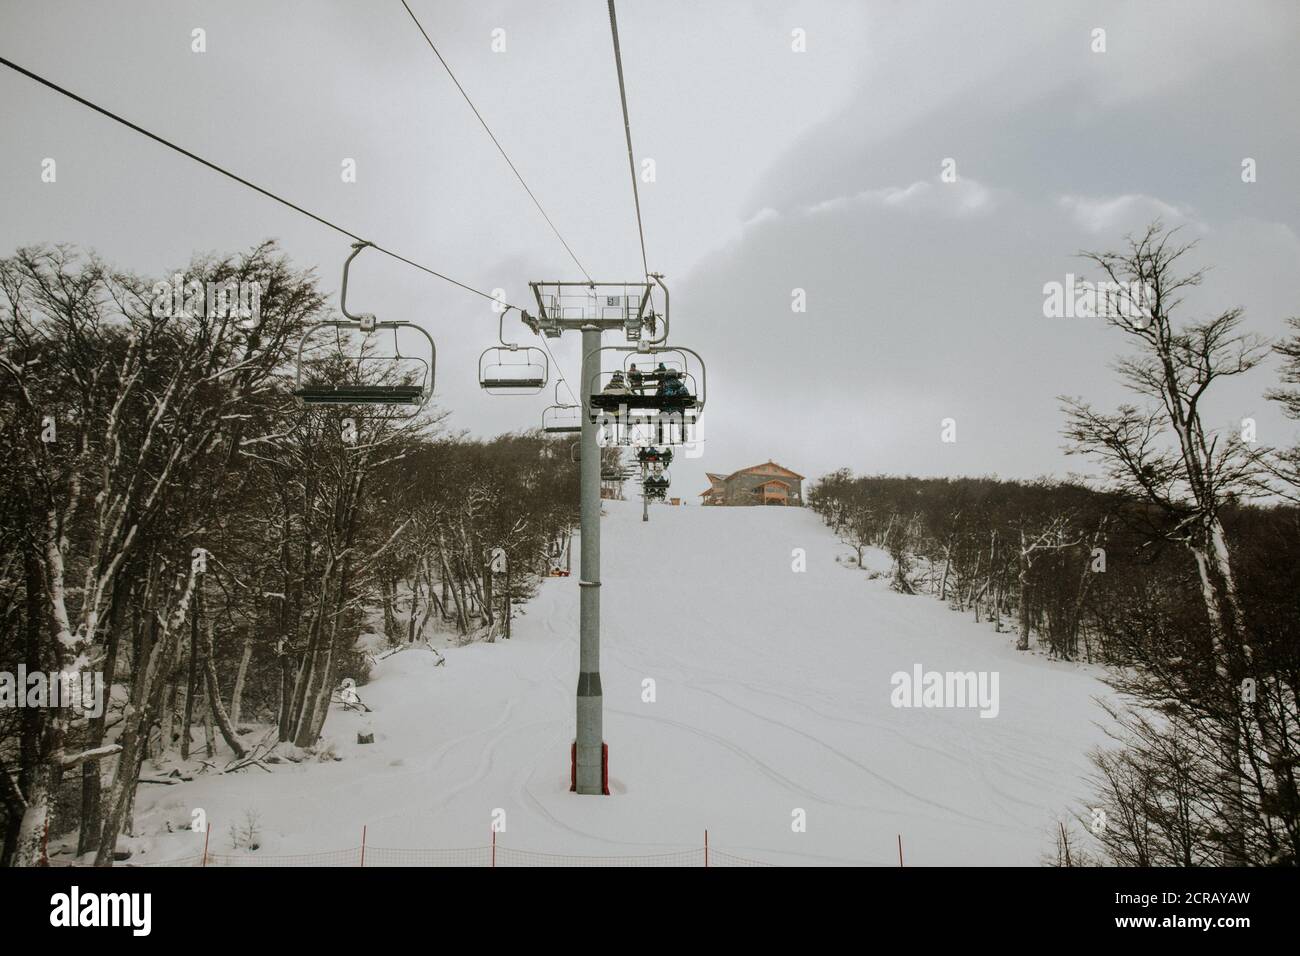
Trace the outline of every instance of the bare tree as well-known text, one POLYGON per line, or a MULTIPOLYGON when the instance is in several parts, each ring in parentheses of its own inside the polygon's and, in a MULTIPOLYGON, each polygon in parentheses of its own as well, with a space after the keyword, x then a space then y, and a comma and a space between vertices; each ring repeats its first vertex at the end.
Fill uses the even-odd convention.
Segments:
MULTIPOLYGON (((1282 359, 1281 378, 1286 386, 1269 390, 1266 396, 1279 403, 1288 417, 1294 420, 1300 420, 1300 317, 1293 316, 1288 319, 1288 323, 1294 331, 1292 335, 1274 346, 1274 350, 1282 359)), ((1268 459, 1269 476, 1279 481, 1270 484, 1269 489, 1295 502, 1300 502, 1300 442, 1289 448, 1272 452, 1268 459)))
MULTIPOLYGON (((1106 321, 1133 339, 1137 352, 1116 365, 1123 383, 1144 401, 1141 406, 1123 404, 1115 413, 1098 412, 1081 400, 1066 398, 1068 453, 1085 454, 1101 463, 1114 489, 1148 504, 1155 516, 1153 531, 1188 548, 1195 560, 1208 622, 1221 707, 1230 715, 1242 706, 1233 688, 1245 674, 1252 656, 1221 512, 1231 501, 1256 493, 1260 458, 1235 437, 1215 434, 1203 422, 1203 400, 1214 381, 1247 373, 1264 359, 1268 344, 1239 330, 1243 310, 1233 307, 1206 319, 1178 326, 1173 319, 1186 291, 1201 284, 1205 269, 1183 271, 1185 257, 1196 244, 1178 242, 1176 232, 1155 221, 1140 234, 1127 237, 1127 248, 1118 252, 1084 252, 1121 291, 1106 321)), ((1223 743, 1228 765, 1238 763, 1242 729, 1229 725, 1223 743)), ((1229 837, 1229 862, 1241 862, 1242 835, 1229 837)))

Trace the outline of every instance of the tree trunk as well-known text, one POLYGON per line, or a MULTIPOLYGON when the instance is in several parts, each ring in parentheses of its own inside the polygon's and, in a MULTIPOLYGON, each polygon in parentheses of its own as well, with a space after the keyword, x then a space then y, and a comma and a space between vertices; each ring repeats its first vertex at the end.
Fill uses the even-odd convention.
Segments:
POLYGON ((113 780, 109 789, 107 811, 96 857, 96 866, 111 866, 114 849, 132 802, 150 729, 156 718, 164 687, 163 671, 168 659, 174 655, 177 632, 185 621, 195 584, 195 570, 191 567, 185 585, 178 598, 171 619, 161 628, 162 634, 154 642, 137 684, 141 691, 129 707, 118 739, 122 746, 113 780))
POLYGON ((1223 729, 1221 734, 1222 762, 1221 782, 1226 800, 1224 811, 1226 830, 1223 841, 1222 864, 1226 866, 1244 866, 1249 864, 1245 843, 1245 816, 1242 778, 1241 707, 1234 685, 1233 674, 1238 662, 1248 659, 1249 647, 1243 642, 1235 647, 1231 644, 1231 629, 1239 620, 1230 568, 1225 575, 1221 557, 1194 542, 1191 547, 1197 565, 1214 648, 1215 668, 1221 706, 1224 712, 1223 729))
POLYGON ((439 555, 443 570, 444 581, 452 580, 451 592, 456 611, 456 620, 459 633, 463 635, 468 634, 468 617, 465 609, 463 596, 457 584, 454 580, 446 555, 441 533, 439 539, 439 555))
POLYGON ((380 589, 383 614, 385 639, 391 644, 396 643, 399 639, 400 631, 399 626, 395 613, 396 589, 393 579, 387 574, 383 574, 380 581, 380 589))
MULTIPOLYGON (((85 748, 91 750, 102 746, 105 735, 114 680, 122 624, 131 588, 124 574, 115 585, 109 612, 105 648, 104 668, 106 687, 102 714, 90 721, 85 748)), ((101 820, 101 762, 97 759, 91 759, 82 764, 82 804, 77 855, 89 852, 97 846, 101 820)))
POLYGON ((219 690, 218 677, 211 653, 209 653, 205 666, 205 674, 209 709, 225 742, 237 758, 243 758, 247 753, 238 738, 235 724, 227 714, 222 704, 219 690))
POLYGON ((292 685, 291 662, 287 649, 282 644, 277 654, 278 665, 280 672, 279 712, 278 721, 278 739, 282 742, 289 740, 289 724, 291 713, 292 685))
POLYGON ((241 718, 242 698, 246 675, 253 649, 253 643, 251 638, 245 638, 241 658, 232 694, 232 699, 229 717, 231 725, 237 729, 241 718))
POLYGON ((1019 558, 1019 567, 1018 580, 1019 584, 1018 607, 1018 637, 1016 649, 1024 651, 1028 650, 1030 646, 1030 634, 1031 620, 1029 600, 1029 581, 1030 563, 1027 551, 1027 542, 1022 530, 1021 535, 1021 550, 1019 558))
POLYGON ((200 617, 202 612, 202 588, 197 588, 194 597, 190 617, 189 654, 185 699, 180 748, 182 760, 188 760, 190 755, 191 731, 194 713, 194 703, 198 688, 198 672, 200 617))
POLYGON ((318 652, 321 658, 312 668, 319 679, 314 692, 306 697, 294 739, 296 746, 309 747, 316 743, 326 718, 333 684, 334 650, 338 638, 339 626, 345 604, 349 561, 345 556, 341 566, 336 589, 334 606, 327 637, 319 643, 318 652))
POLYGON ((175 731, 175 721, 177 686, 176 675, 169 669, 169 677, 162 696, 162 711, 161 738, 159 744, 159 757, 170 749, 176 736, 175 731))
POLYGON ((494 574, 490 564, 485 564, 482 573, 482 590, 483 596, 482 601, 484 622, 490 627, 494 624, 494 599, 493 592, 494 574))
MULTIPOLYGON (((47 730, 51 712, 46 708, 23 708, 21 714, 20 760, 18 786, 25 799, 25 805, 12 837, 7 843, 11 844, 10 856, 13 866, 34 866, 40 864, 42 857, 42 840, 50 819, 51 788, 47 730)), ((48 660, 43 651, 42 635, 49 617, 43 597, 45 590, 45 578, 34 537, 28 536, 25 547, 26 635, 25 659, 31 667, 47 669, 48 660)))
POLYGON ((504 630, 504 635, 507 640, 511 638, 511 622, 512 616, 511 593, 511 573, 510 562, 507 560, 505 572, 503 608, 504 630))
POLYGON ((315 684, 320 654, 320 649, 326 630, 326 620, 334 575, 335 559, 331 552, 321 578, 320 592, 311 624, 308 631, 308 641, 301 660, 294 688, 290 714, 290 739, 296 739, 305 735, 307 721, 304 715, 309 714, 313 699, 311 692, 315 684))
POLYGON ((215 742, 213 724, 212 691, 204 680, 203 693, 203 700, 202 723, 204 729, 205 755, 210 760, 215 754, 215 742))
POLYGON ((420 588, 420 579, 417 571, 413 571, 409 582, 410 592, 409 617, 407 629, 407 643, 414 643, 417 631, 417 623, 420 588))
POLYGON ((30 789, 26 797, 26 808, 21 818, 15 843, 14 865, 22 867, 40 866, 44 864, 44 841, 51 818, 51 811, 57 776, 57 772, 49 760, 35 769, 30 789))

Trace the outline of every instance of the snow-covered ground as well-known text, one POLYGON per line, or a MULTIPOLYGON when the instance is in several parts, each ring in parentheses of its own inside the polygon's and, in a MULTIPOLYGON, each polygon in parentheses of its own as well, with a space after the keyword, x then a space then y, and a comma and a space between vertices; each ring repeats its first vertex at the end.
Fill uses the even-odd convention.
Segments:
POLYGON ((334 708, 324 730, 343 759, 203 776, 179 786, 142 786, 137 806, 137 862, 178 858, 202 849, 202 835, 180 830, 201 807, 212 825, 211 851, 231 853, 229 829, 251 810, 259 816, 260 855, 312 853, 357 846, 364 824, 370 846, 428 848, 478 847, 488 842, 494 811, 506 814, 500 843, 513 848, 572 855, 650 854, 700 846, 706 828, 715 847, 767 862, 896 864, 899 834, 908 865, 1037 864, 1051 844, 1056 819, 1086 798, 1087 748, 1104 740, 1093 696, 1107 693, 1095 670, 1014 651, 1014 639, 924 596, 903 596, 836 558, 850 554, 809 510, 655 506, 650 524, 640 523, 640 502, 607 502, 603 522, 602 673, 612 796, 583 798, 568 792, 578 650, 577 547, 573 577, 548 580, 515 625, 514 640, 449 649, 442 668, 427 650, 407 650, 381 662, 360 694, 374 712, 363 716, 334 708), (982 719, 976 709, 904 709, 891 705, 891 675, 920 665, 925 670, 998 672, 999 715, 982 719), (791 570, 796 547, 806 550, 807 571, 791 570), (355 743, 361 728, 374 730, 375 744, 355 743), (806 813, 806 833, 792 828, 796 809, 806 813), (654 680, 655 701, 642 700, 645 680, 654 680))

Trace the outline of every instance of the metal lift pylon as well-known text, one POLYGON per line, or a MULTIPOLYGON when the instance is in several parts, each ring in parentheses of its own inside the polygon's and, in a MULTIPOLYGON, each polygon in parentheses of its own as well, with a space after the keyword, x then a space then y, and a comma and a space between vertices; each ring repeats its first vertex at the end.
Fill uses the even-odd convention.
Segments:
MULTIPOLYGON (((530 281, 538 309, 536 317, 524 312, 520 317, 534 333, 558 339, 566 331, 580 331, 582 340, 581 389, 578 397, 582 412, 580 440, 580 654, 576 701, 576 733, 571 755, 571 790, 579 794, 608 795, 608 749, 603 739, 603 700, 600 672, 600 566, 601 460, 598 436, 601 428, 593 418, 587 385, 598 377, 603 332, 623 329, 628 341, 663 342, 668 332, 668 316, 665 308, 662 336, 654 338, 658 317, 649 309, 651 282, 582 282, 530 281), (650 339, 642 339, 643 331, 648 331, 650 339)), ((660 275, 652 274, 654 280, 668 296, 660 275)))

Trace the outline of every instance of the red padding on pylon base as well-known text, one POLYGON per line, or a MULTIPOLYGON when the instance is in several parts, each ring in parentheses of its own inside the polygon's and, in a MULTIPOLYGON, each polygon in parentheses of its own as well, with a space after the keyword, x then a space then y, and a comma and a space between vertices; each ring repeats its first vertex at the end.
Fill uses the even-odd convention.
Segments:
MULTIPOLYGON (((607 743, 602 743, 602 795, 610 795, 608 771, 608 747, 607 743)), ((571 746, 571 781, 570 792, 576 792, 576 740, 571 746)))

